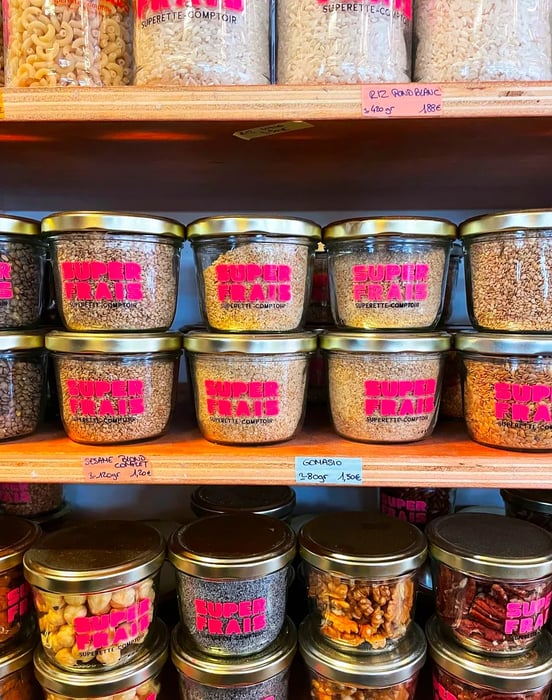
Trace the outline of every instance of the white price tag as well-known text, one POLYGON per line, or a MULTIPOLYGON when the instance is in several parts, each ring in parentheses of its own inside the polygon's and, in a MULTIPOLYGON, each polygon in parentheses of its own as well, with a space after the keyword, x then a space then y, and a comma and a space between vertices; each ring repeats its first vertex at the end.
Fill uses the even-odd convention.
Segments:
POLYGON ((331 457, 295 457, 295 479, 297 484, 312 485, 362 485, 362 458, 331 457))

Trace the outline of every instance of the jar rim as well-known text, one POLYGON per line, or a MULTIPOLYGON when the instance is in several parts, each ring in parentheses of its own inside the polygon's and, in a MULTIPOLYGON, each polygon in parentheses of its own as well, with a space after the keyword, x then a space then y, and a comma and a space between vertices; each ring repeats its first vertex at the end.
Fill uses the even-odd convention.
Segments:
POLYGON ((284 237, 289 236, 304 237, 319 241, 321 237, 321 227, 311 220, 294 217, 280 217, 262 216, 258 217, 244 216, 216 216, 197 219, 190 223, 187 228, 187 238, 191 241, 207 237, 223 237, 258 234, 265 234, 284 237))
POLYGON ((263 334, 246 334, 214 333, 206 331, 190 331, 183 336, 182 342, 185 349, 190 352, 205 353, 238 353, 255 355, 259 354, 284 354, 298 352, 313 352, 317 346, 317 337, 316 333, 308 331, 293 333, 263 334))
POLYGON ((100 354, 104 353, 121 354, 143 354, 155 352, 181 351, 182 337, 180 333, 84 333, 64 331, 52 331, 46 335, 45 344, 47 349, 55 352, 66 353, 100 354))
POLYGON ((0 652, 0 680, 5 677, 22 669, 32 663, 33 655, 36 644, 36 640, 33 632, 26 632, 22 637, 12 638, 7 643, 2 645, 2 649, 0 652))
POLYGON ((0 352, 5 351, 11 351, 37 349, 41 349, 45 347, 45 337, 46 331, 0 331, 0 352))
POLYGON ((460 224, 459 231, 460 237, 467 237, 491 233, 512 232, 519 231, 525 229, 552 229, 552 209, 533 209, 531 210, 505 211, 473 217, 460 224))
POLYGON ((342 331, 325 331, 319 335, 319 343, 322 350, 334 351, 338 350, 356 353, 364 353, 435 352, 441 352, 451 349, 451 336, 445 332, 421 333, 381 333, 342 331))
POLYGON ((177 221, 166 217, 123 212, 93 211, 64 211, 52 214, 42 220, 41 225, 42 233, 49 235, 56 234, 75 234, 98 231, 126 234, 130 233, 160 235, 170 236, 180 239, 185 238, 185 227, 177 221))
POLYGON ((10 515, 0 515, 0 572, 6 571, 22 563, 25 551, 29 549, 37 540, 41 534, 41 529, 35 522, 18 516, 10 515))
POLYGON ((357 239, 372 236, 380 236, 403 235, 417 237, 440 237, 448 239, 455 239, 457 234, 457 226, 449 220, 442 218, 407 216, 394 216, 390 217, 373 217, 346 219, 333 222, 322 229, 324 242, 331 240, 357 239))
POLYGON ((280 519, 285 519, 292 513, 296 502, 296 494, 290 486, 224 486, 207 484, 200 486, 194 490, 191 496, 190 505, 193 512, 200 517, 211 515, 229 513, 253 513, 266 515, 280 519))
POLYGON ((548 514, 552 514, 552 496, 550 490, 542 489, 501 489, 500 493, 504 501, 513 506, 519 508, 527 509, 536 512, 548 514))
POLYGON ((516 355, 535 356, 552 354, 552 335, 522 334, 480 333, 471 331, 461 331, 455 337, 455 349, 467 352, 472 352, 490 355, 498 355, 503 356, 516 355))
POLYGON ((0 235, 24 235, 37 236, 41 234, 40 222, 29 218, 4 214, 0 214, 0 235))

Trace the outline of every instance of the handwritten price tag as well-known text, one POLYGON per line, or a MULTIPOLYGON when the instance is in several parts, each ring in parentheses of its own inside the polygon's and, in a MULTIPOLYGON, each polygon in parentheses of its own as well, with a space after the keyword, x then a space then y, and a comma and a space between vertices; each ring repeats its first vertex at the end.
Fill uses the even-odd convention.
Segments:
POLYGON ((114 455, 87 457, 82 458, 82 466, 85 479, 90 482, 99 483, 110 483, 121 482, 128 483, 151 482, 153 478, 153 471, 147 458, 143 455, 125 454, 114 455))
POLYGON ((295 457, 295 467, 296 483, 307 485, 362 485, 362 459, 358 458, 303 457, 295 457))
POLYGON ((367 118, 432 117, 441 116, 443 112, 442 97, 442 90, 440 85, 416 83, 411 85, 399 84, 389 84, 367 85, 362 86, 362 115, 367 118))

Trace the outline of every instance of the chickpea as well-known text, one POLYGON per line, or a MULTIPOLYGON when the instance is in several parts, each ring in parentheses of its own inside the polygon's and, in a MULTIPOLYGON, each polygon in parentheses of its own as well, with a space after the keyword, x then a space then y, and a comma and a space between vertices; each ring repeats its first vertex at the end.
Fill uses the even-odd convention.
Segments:
POLYGON ((105 665, 114 665, 120 660, 121 656, 121 650, 117 647, 113 647, 113 648, 99 652, 96 656, 97 661, 105 665))
POLYGON ((93 615, 103 614, 109 611, 110 607, 111 599, 111 593, 100 593, 98 594, 92 594, 88 596, 88 607, 90 611, 93 615))
POLYGON ((153 680, 149 680, 139 686, 136 690, 136 695, 139 700, 151 694, 157 695, 159 689, 157 685, 153 680))
POLYGON ((70 648, 75 644, 75 636, 74 629, 71 625, 67 624, 62 626, 58 631, 56 636, 57 636, 58 641, 63 647, 70 648))
POLYGON ((136 593, 139 600, 147 599, 154 600, 154 586, 153 581, 150 577, 140 583, 136 588, 136 593))
POLYGON ((117 608, 125 608, 129 607, 134 604, 136 596, 134 588, 128 587, 116 591, 112 594, 111 599, 111 603, 112 607, 117 608))
POLYGON ((135 689, 133 689, 119 694, 114 697, 114 700, 135 700, 136 696, 136 692, 135 689))
POLYGON ((65 667, 73 667, 77 664, 77 660, 72 654, 70 649, 66 648, 63 648, 55 654, 55 660, 60 666, 65 667))
POLYGON ((65 595, 65 601, 68 605, 77 606, 81 606, 86 604, 86 595, 65 595))
POLYGON ((54 632, 65 623, 63 613, 63 609, 56 609, 58 610, 52 608, 41 620, 43 631, 48 632, 54 632))
POLYGON ((72 625, 77 617, 78 618, 86 617, 87 613, 87 608, 83 605, 77 606, 68 604, 65 608, 63 614, 64 619, 67 624, 72 625))
POLYGON ((78 661, 84 663, 88 663, 94 659, 97 651, 89 647, 85 649, 79 649, 76 644, 72 647, 71 652, 72 656, 78 661))

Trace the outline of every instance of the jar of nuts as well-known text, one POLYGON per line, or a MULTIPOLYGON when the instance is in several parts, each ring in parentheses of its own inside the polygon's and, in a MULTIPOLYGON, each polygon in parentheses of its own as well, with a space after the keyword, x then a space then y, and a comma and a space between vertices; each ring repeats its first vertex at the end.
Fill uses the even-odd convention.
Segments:
POLYGON ((333 317, 331 311, 328 270, 328 255, 324 245, 321 241, 316 248, 314 262, 313 275, 310 300, 307 310, 305 322, 310 326, 324 326, 333 325, 333 317))
POLYGON ((305 563, 304 572, 307 580, 309 601, 314 618, 325 640, 331 645, 345 651, 378 652, 393 649, 407 633, 412 621, 417 572, 426 558, 427 550, 425 537, 416 527, 398 519, 376 513, 352 512, 337 512, 317 516, 302 527, 299 536, 299 553, 305 563))
POLYGON ((140 653, 141 645, 147 640, 154 614, 159 572, 165 558, 165 546, 162 534, 141 522, 98 521, 59 530, 43 537, 40 546, 29 550, 24 557, 25 578, 31 584, 43 648, 48 659, 59 667, 89 674, 91 670, 125 665, 140 653))
POLYGON ((428 523, 438 517, 454 512, 456 490, 451 488, 423 488, 401 487, 394 488, 382 487, 379 491, 379 503, 381 512, 416 525, 423 530, 428 523))
POLYGON ((194 490, 191 496, 191 510, 199 517, 221 514, 232 514, 249 513, 270 516, 284 521, 289 522, 295 506, 296 498, 295 491, 288 486, 235 486, 203 485, 194 490))
POLYGON ((505 505, 506 515, 528 521, 540 526, 549 531, 552 531, 552 491, 544 489, 501 489, 500 493, 503 499, 505 505))
POLYGON ((310 678, 310 698, 316 700, 414 700, 419 672, 424 664, 426 656, 426 642, 422 630, 416 625, 412 625, 407 634, 395 648, 376 655, 365 656, 346 654, 328 645, 317 629, 317 625, 311 617, 307 617, 302 623, 299 629, 299 649, 308 669, 310 678))
POLYGON ((40 690, 33 675, 33 653, 35 646, 35 639, 34 634, 28 634, 17 641, 13 640, 6 645, 2 645, 0 649, 0 699, 5 700, 37 700, 41 697, 40 690))
POLYGON ((439 618, 460 645, 469 650, 484 654, 511 655, 522 653, 534 645, 541 634, 548 619, 552 597, 552 535, 541 528, 525 521, 493 514, 460 512, 454 515, 445 516, 430 523, 426 529, 434 571, 433 579, 436 595, 436 611, 439 618))

